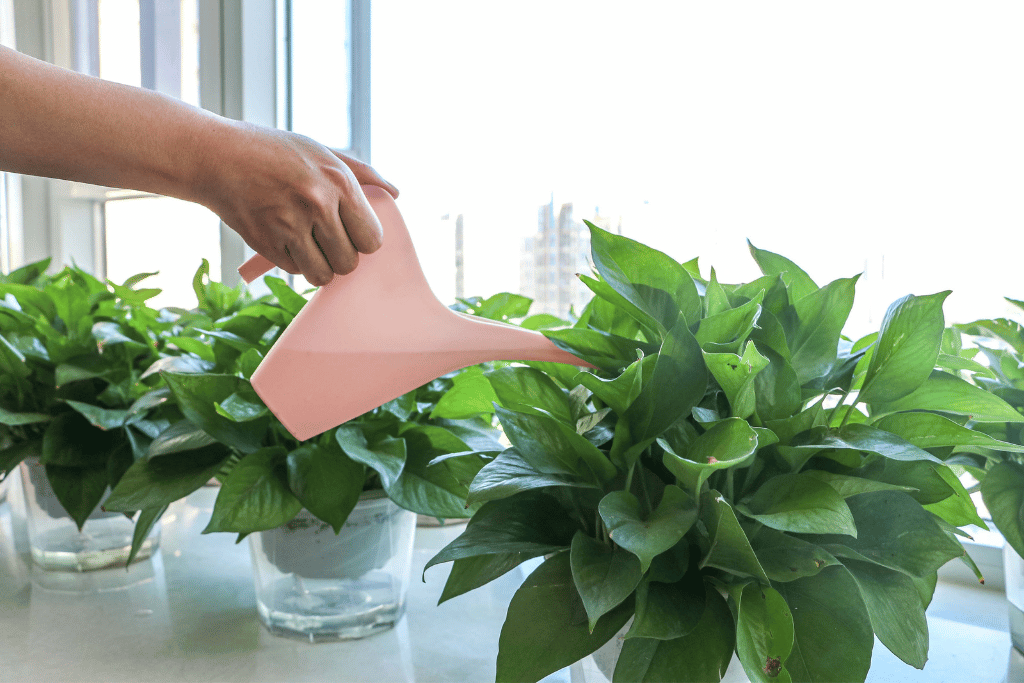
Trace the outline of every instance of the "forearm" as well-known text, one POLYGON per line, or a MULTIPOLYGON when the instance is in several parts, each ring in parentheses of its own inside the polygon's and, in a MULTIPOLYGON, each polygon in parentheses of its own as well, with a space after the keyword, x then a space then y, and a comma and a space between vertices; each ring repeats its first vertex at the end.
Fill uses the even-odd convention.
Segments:
POLYGON ((213 151, 209 148, 219 133, 233 129, 229 121, 157 93, 84 76, 30 58, 0 46, 0 170, 86 182, 94 184, 145 191, 196 201, 199 162, 213 151))

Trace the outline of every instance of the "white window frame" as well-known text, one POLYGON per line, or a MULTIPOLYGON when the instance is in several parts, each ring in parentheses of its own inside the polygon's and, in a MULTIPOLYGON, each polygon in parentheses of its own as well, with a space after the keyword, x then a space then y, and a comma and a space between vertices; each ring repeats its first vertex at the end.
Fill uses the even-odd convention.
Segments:
MULTIPOLYGON (((200 107, 221 115, 271 127, 284 127, 287 108, 284 57, 287 0, 198 0, 200 51, 199 59, 200 107)), ((0 266, 7 270, 50 255, 53 270, 73 262, 103 278, 106 272, 104 204, 109 200, 153 196, 149 194, 80 183, 10 175, 0 185, 7 192, 0 209, 8 218, 1 226, 0 266)), ((66 68, 98 75, 98 41, 97 0, 0 0, 0 7, 12 8, 16 32, 15 47, 25 53, 66 68)), ((343 151, 370 164, 370 46, 370 0, 350 0, 352 21, 352 68, 351 147, 343 151)), ((140 0, 142 67, 143 84, 176 97, 180 95, 180 52, 178 64, 156 63, 152 56, 169 48, 160 41, 178 41, 178 27, 162 31, 160 27, 181 22, 177 10, 168 11, 163 0, 140 0)), ((235 232, 222 223, 220 229, 222 280, 229 285, 239 282, 237 268, 254 253, 235 232)))

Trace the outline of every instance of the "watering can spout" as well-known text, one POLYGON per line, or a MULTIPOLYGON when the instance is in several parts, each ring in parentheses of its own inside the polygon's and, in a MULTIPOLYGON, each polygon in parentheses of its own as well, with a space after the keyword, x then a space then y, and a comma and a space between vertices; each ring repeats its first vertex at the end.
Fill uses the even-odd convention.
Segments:
MULTIPOLYGON (((496 360, 544 361, 594 367, 556 346, 539 332, 451 311, 435 297, 420 266, 409 232, 393 198, 381 188, 363 185, 363 190, 383 227, 384 245, 372 254, 360 256, 360 265, 350 274, 337 276, 318 290, 276 342, 251 378, 253 388, 289 432, 300 441, 311 438, 450 372, 479 363, 496 360)), ((238 269, 247 283, 271 269, 275 264, 258 254, 238 269)))

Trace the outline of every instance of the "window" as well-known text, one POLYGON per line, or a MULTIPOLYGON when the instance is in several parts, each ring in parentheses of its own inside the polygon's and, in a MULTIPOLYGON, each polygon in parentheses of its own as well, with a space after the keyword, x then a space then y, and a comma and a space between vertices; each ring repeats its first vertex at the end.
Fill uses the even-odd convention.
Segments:
POLYGON ((1024 8, 1007 2, 978 11, 950 5, 769 6, 678 3, 634 7, 597 3, 550 3, 526 13, 507 3, 442 2, 438 3, 376 3, 373 20, 373 165, 403 191, 401 206, 417 244, 444 259, 445 271, 432 285, 445 298, 453 292, 454 237, 438 228, 438 216, 464 214, 465 293, 479 295, 520 288, 518 256, 524 239, 539 234, 538 206, 573 204, 573 222, 601 215, 624 234, 657 246, 682 261, 699 255, 705 276, 713 264, 725 281, 743 281, 756 273, 744 240, 791 257, 821 283, 863 272, 850 327, 856 332, 875 330, 890 301, 910 292, 924 294, 951 288, 946 319, 1008 314, 1002 295, 1024 298, 1017 266, 1024 242, 1024 209, 1019 189, 1024 183, 1024 93, 1006 85, 1024 77, 1024 47, 1013 29, 1024 21, 1024 8))

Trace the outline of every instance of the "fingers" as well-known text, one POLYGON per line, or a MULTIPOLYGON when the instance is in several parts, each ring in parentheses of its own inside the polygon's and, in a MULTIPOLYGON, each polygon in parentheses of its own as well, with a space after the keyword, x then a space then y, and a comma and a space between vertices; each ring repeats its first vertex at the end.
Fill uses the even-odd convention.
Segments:
POLYGON ((326 285, 335 276, 331 265, 316 243, 311 232, 310 237, 306 240, 290 244, 285 247, 288 254, 297 266, 299 271, 311 285, 318 287, 326 285))
POLYGON ((399 190, 393 185, 387 181, 371 166, 346 155, 338 150, 332 149, 330 151, 343 162, 346 164, 360 184, 373 185, 380 187, 389 193, 396 200, 399 195, 399 190))

